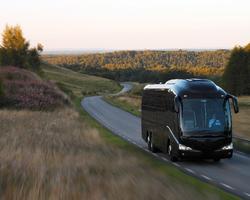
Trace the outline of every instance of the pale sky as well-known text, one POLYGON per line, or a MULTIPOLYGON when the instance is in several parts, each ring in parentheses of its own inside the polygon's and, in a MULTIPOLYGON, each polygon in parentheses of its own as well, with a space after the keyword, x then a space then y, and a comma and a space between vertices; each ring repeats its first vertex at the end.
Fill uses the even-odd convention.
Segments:
POLYGON ((5 25, 8 24, 12 25, 19 24, 22 28, 26 37, 33 45, 39 42, 43 44, 46 50, 72 49, 128 49, 126 50, 137 49, 204 48, 231 48, 236 45, 244 45, 250 42, 250 0, 0 0, 0 32, 2 32, 5 25))

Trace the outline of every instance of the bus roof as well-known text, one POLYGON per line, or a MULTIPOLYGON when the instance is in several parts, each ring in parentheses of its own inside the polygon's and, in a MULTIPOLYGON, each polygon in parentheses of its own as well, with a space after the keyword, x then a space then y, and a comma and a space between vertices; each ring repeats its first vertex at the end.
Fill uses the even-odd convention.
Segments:
POLYGON ((168 81, 164 84, 150 84, 144 87, 144 90, 169 90, 169 89, 176 95, 181 97, 185 95, 185 96, 189 95, 194 96, 220 96, 224 96, 227 94, 223 89, 216 85, 213 81, 206 79, 200 79, 194 78, 192 79, 173 79, 168 81))

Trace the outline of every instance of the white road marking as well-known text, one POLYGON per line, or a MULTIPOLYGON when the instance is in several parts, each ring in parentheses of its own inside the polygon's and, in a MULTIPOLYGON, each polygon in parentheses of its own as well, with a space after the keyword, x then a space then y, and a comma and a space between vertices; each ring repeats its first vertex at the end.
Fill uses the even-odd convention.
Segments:
POLYGON ((155 153, 153 153, 151 154, 158 158, 159 158, 161 157, 157 154, 155 153))
POLYGON ((250 194, 246 192, 244 194, 249 197, 250 197, 250 194))
POLYGON ((234 190, 234 188, 224 183, 220 183, 221 185, 229 189, 234 190))
POLYGON ((169 160, 165 159, 167 158, 161 157, 164 161, 169 162, 169 160))
POLYGON ((154 155, 158 158, 161 159, 161 156, 157 155, 154 155))
POLYGON ((173 165, 177 166, 175 167, 180 167, 180 165, 176 163, 173 163, 173 165))
POLYGON ((201 175, 202 177, 206 179, 211 181, 212 179, 209 177, 205 175, 201 175))
POLYGON ((195 174, 195 173, 192 169, 186 168, 184 169, 191 173, 195 174))

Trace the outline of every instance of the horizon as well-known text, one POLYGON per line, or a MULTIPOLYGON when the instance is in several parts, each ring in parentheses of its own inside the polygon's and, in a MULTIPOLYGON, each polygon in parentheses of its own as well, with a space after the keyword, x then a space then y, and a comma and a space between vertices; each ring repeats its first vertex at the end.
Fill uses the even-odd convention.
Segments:
POLYGON ((30 41, 32 46, 41 43, 45 46, 45 51, 78 51, 83 49, 111 51, 112 50, 148 50, 171 49, 231 49, 237 45, 243 46, 250 42, 249 38, 250 32, 250 13, 248 9, 250 6, 250 2, 246 0, 232 1, 234 0, 222 0, 218 1, 214 0, 207 1, 193 0, 186 1, 182 0, 175 1, 165 0, 157 0, 153 2, 140 0, 131 1, 111 0, 102 1, 100 0, 74 0, 70 1, 64 0, 56 0, 52 2, 48 0, 40 1, 22 0, 24 1, 13 0, 2 2, 2 9, 0 27, 0 31, 2 32, 6 24, 13 25, 19 24, 23 30, 25 38, 30 41))
POLYGON ((105 53, 109 53, 123 51, 193 51, 197 52, 208 51, 227 50, 229 51, 232 49, 225 49, 219 48, 221 49, 133 49, 129 50, 125 49, 56 49, 46 50, 42 52, 42 55, 75 55, 88 54, 105 53))

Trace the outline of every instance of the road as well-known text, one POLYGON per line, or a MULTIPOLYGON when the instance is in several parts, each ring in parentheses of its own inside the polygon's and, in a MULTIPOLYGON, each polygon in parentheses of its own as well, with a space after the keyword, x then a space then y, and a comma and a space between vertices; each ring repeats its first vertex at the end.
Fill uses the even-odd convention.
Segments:
MULTIPOLYGON (((147 145, 141 137, 141 122, 140 118, 111 105, 104 101, 101 96, 94 96, 92 97, 87 97, 82 100, 82 107, 94 118, 113 133, 119 136, 149 153, 169 164, 173 165, 186 173, 199 179, 217 186, 244 199, 250 199, 250 156, 235 152, 232 159, 225 159, 217 163, 210 161, 185 161, 174 163, 170 162, 168 156, 162 153, 152 153, 147 150, 147 145)), ((131 85, 128 83, 124 83, 122 92, 126 92, 131 89, 131 85)))

